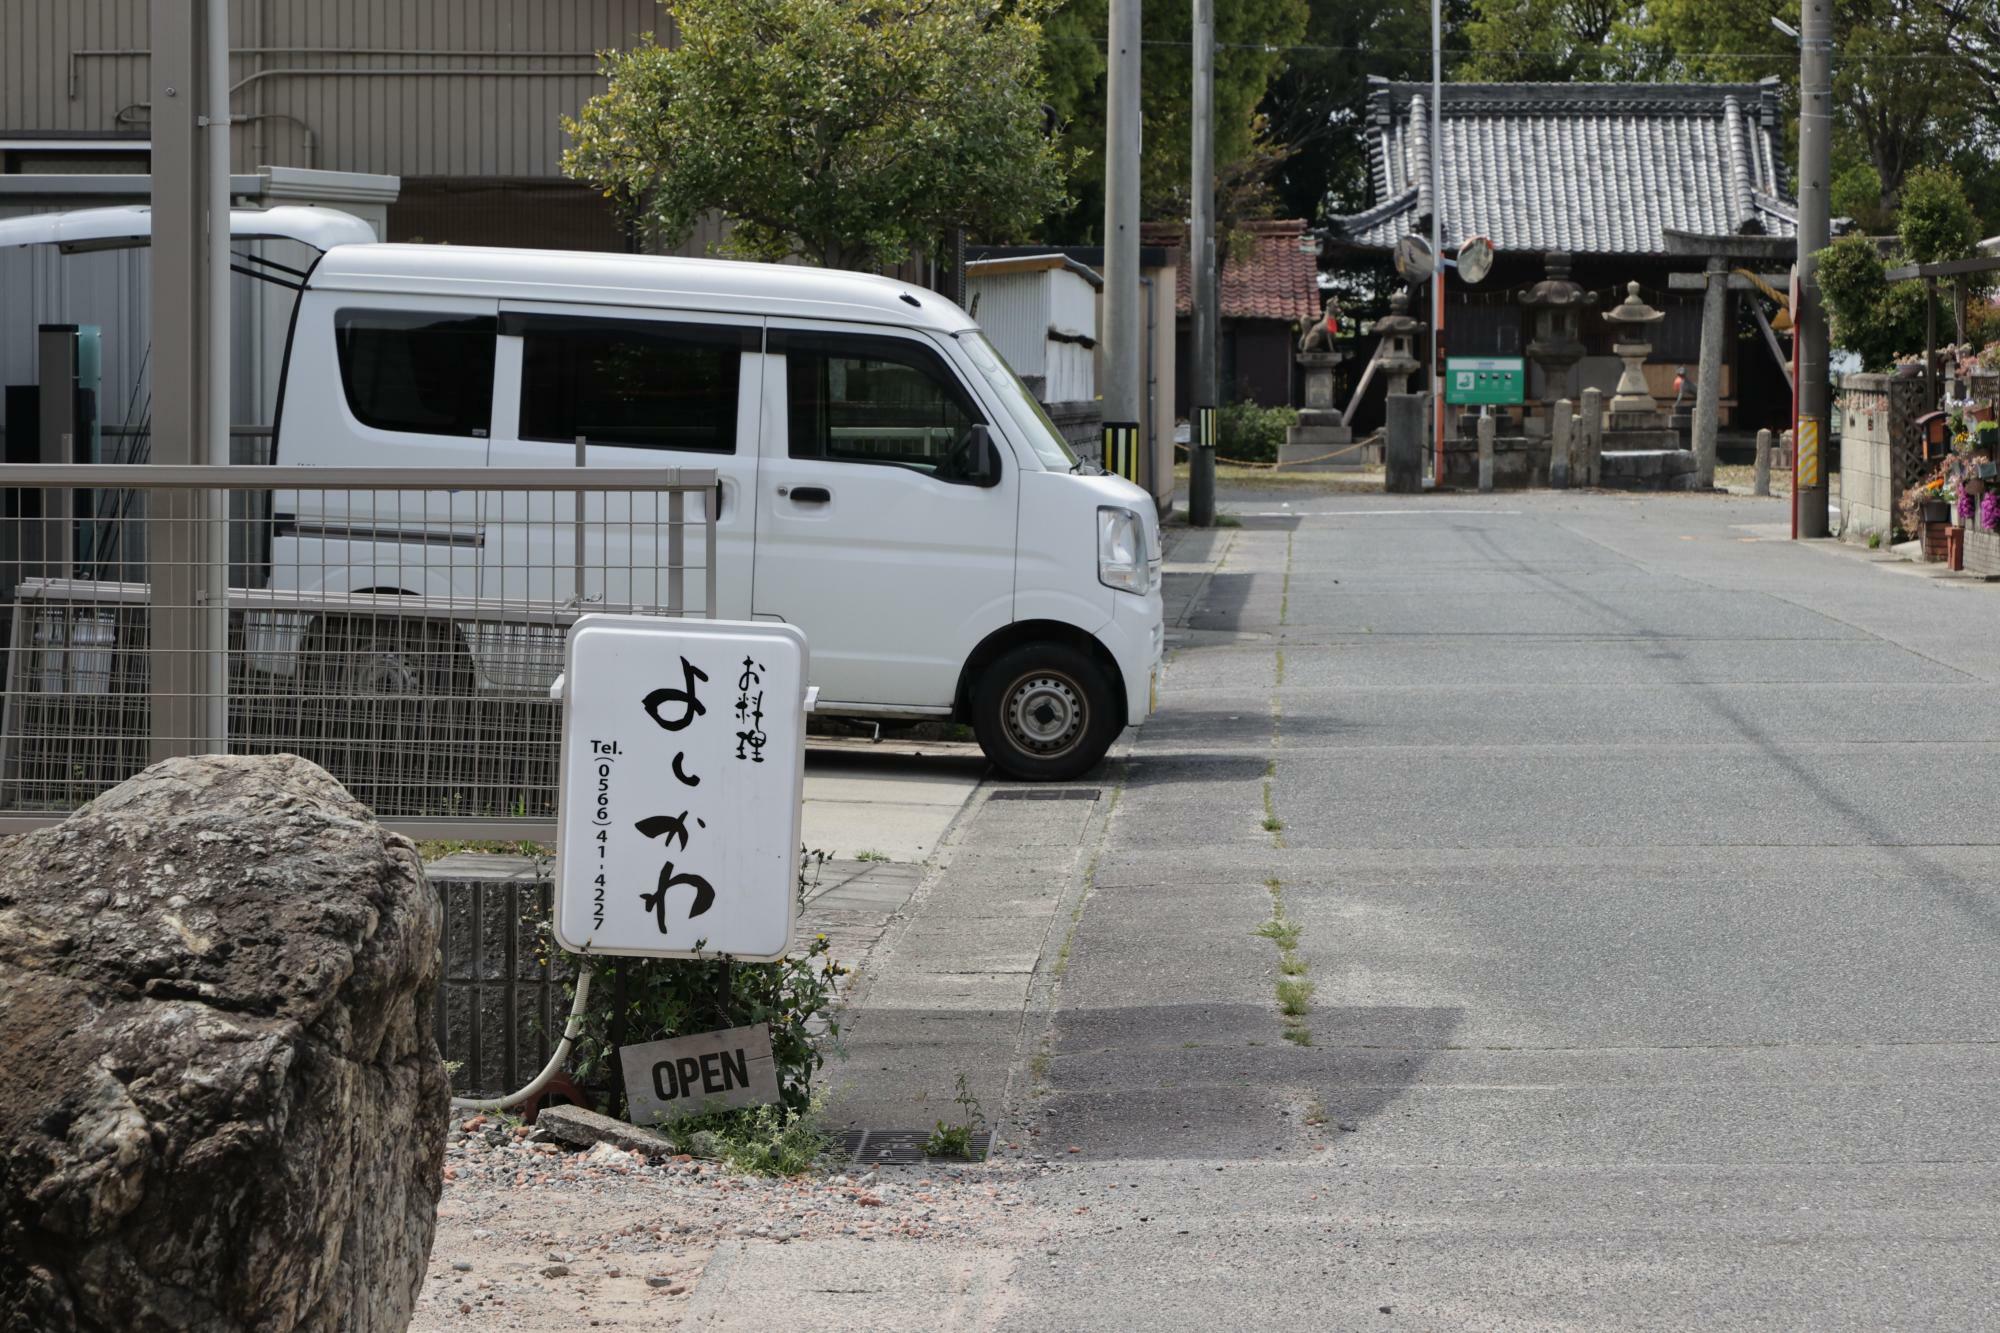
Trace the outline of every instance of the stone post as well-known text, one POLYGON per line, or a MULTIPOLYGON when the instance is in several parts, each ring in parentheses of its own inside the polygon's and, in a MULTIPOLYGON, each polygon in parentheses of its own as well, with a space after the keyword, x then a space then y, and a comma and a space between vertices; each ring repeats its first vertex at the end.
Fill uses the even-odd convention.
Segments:
POLYGON ((1386 395, 1385 446, 1385 491, 1392 493, 1419 493, 1421 489, 1426 436, 1425 428, 1425 394, 1397 393, 1386 395))
POLYGON ((1753 494, 1761 497, 1770 495, 1770 483, 1772 434, 1769 429, 1759 429, 1756 438, 1756 447, 1753 494))
POLYGON ((1780 464, 1781 468, 1790 469, 1795 468, 1794 439, 1794 431, 1787 429, 1781 433, 1780 438, 1781 447, 1780 464))
POLYGON ((1551 414, 1549 482, 1552 488, 1563 489, 1582 482, 1576 464, 1575 417, 1571 400, 1561 397, 1552 407, 1551 414))
POLYGON ((1489 412, 1478 417, 1476 429, 1478 452, 1478 488, 1481 493, 1491 493, 1494 488, 1494 449, 1497 423, 1489 412))
POLYGON ((1581 397, 1582 463, 1583 484, 1594 487, 1601 485, 1604 430, 1604 407, 1602 390, 1593 387, 1584 389, 1581 397))
POLYGON ((1705 272, 1705 292, 1692 440, 1696 466, 1694 486, 1698 489, 1713 488, 1720 412, 1720 372, 1724 349, 1729 276, 1726 261, 1718 257, 1709 259, 1705 272))

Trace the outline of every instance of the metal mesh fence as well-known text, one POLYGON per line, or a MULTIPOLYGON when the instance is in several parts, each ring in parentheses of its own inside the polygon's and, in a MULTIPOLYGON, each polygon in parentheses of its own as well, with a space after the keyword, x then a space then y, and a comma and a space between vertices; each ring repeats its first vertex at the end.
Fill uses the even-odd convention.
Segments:
POLYGON ((0 466, 0 598, 5 700, 0 720, 0 813, 61 815, 167 754, 206 752, 297 754, 323 766, 382 817, 473 830, 470 822, 545 825, 555 817, 559 706, 550 699, 568 626, 587 611, 713 616, 715 604, 714 472, 679 469, 346 469, 0 466))

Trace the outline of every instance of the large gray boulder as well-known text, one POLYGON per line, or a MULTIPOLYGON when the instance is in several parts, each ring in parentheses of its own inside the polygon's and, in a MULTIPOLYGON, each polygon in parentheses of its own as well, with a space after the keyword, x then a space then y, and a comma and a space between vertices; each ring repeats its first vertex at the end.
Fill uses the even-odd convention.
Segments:
POLYGON ((176 759, 153 766, 56 826, 0 843, 0 1328, 39 1330, 401 1330, 407 1326, 433 1238, 448 1114, 448 1080, 431 1030, 441 913, 410 842, 386 831, 324 771, 297 757, 176 759))

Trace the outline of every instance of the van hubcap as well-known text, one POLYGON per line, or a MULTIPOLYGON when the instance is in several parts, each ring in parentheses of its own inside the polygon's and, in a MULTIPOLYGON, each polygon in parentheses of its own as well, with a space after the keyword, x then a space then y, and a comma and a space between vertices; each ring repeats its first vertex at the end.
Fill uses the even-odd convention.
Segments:
POLYGON ((404 653, 391 646, 380 644, 369 644, 357 651, 349 660, 345 674, 349 692, 355 696, 372 697, 404 697, 421 693, 420 673, 404 653))
POLYGON ((1017 683, 1009 697, 1006 710, 1006 722, 1012 738, 1021 749, 1042 756, 1060 754, 1073 746, 1083 731, 1086 711, 1082 693, 1073 682, 1059 675, 1044 674, 1024 678, 1017 683))

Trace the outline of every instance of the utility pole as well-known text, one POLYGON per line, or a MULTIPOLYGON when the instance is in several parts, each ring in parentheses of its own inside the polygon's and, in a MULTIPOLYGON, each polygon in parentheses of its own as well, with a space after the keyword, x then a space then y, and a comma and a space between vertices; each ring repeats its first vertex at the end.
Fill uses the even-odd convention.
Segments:
POLYGON ((1214 0, 1193 0, 1193 43, 1191 231, 1188 261, 1193 265, 1191 322, 1193 362, 1189 518, 1194 526, 1212 526, 1215 518, 1215 467, 1217 406, 1217 334, 1219 313, 1214 231, 1215 196, 1213 98, 1214 0))
POLYGON ((1829 420, 1829 327, 1816 276, 1816 253, 1830 243, 1831 46, 1832 42, 1831 0, 1802 0, 1800 37, 1801 67, 1799 220, 1797 260, 1800 282, 1800 310, 1794 313, 1798 355, 1798 417, 1795 436, 1794 500, 1797 536, 1809 538, 1829 536, 1828 493, 1824 462, 1829 420))
POLYGON ((1104 460, 1106 469, 1137 482, 1142 381, 1139 245, 1139 176, 1141 145, 1141 0, 1110 0, 1107 60, 1107 106, 1103 370, 1102 401, 1104 460))
MULTIPOLYGON (((151 316, 152 454, 157 463, 188 465, 228 461, 228 395, 229 166, 227 0, 151 0, 149 83, 151 102, 151 316)), ((219 752, 226 748, 226 499, 221 491, 161 490, 149 495, 147 561, 151 589, 151 758, 219 752)))
POLYGON ((1430 389, 1430 408, 1434 440, 1434 485, 1442 488, 1445 469, 1444 448, 1445 414, 1443 403, 1443 337, 1445 321, 1445 259, 1442 243, 1443 182, 1442 159, 1444 149, 1441 132, 1442 42, 1441 0, 1431 0, 1432 41, 1432 86, 1430 139, 1432 284, 1431 365, 1426 381, 1430 389))

